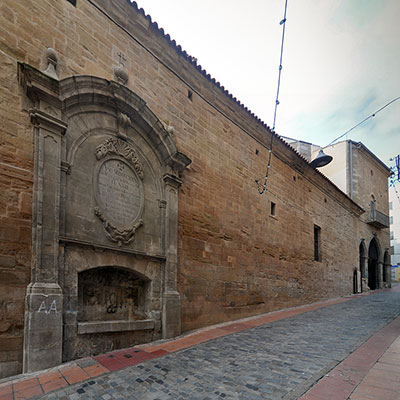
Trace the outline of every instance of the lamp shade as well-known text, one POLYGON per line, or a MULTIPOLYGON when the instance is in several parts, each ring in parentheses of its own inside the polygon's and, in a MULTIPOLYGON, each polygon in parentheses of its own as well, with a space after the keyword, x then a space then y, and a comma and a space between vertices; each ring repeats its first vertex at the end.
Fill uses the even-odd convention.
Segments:
POLYGON ((325 166, 331 162, 333 158, 332 156, 328 155, 325 154, 321 148, 316 158, 312 161, 311 160, 310 165, 314 168, 319 168, 325 166))

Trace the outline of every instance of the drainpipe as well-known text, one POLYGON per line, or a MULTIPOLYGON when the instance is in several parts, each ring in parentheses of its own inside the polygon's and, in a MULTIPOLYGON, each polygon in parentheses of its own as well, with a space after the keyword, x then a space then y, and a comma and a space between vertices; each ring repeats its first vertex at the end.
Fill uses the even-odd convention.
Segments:
POLYGON ((350 177, 350 197, 353 201, 353 159, 352 146, 352 142, 353 141, 349 140, 349 159, 350 177))

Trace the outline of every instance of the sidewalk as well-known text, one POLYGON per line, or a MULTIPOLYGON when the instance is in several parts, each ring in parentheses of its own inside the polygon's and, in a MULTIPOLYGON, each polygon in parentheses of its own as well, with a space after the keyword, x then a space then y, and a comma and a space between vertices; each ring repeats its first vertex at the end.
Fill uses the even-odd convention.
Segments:
POLYGON ((333 369, 307 392, 299 399, 304 400, 350 399, 353 400, 396 400, 400 399, 400 316, 391 323, 374 335, 333 369))
MULTIPOLYGON (((0 400, 26 399, 45 394, 79 383, 83 383, 72 396, 63 398, 77 399, 80 394, 86 393, 84 389, 97 384, 95 378, 158 358, 190 348, 195 347, 200 344, 277 321, 334 305, 344 303, 367 296, 373 296, 384 291, 375 291, 367 294, 346 297, 266 314, 199 330, 169 341, 152 343, 93 357, 89 357, 71 362, 49 370, 12 377, 0 383, 0 400)), ((303 400, 351 399, 356 400, 382 399, 387 400, 400 398, 400 316, 371 336, 367 341, 332 369, 305 394, 302 393, 314 382, 309 383, 307 387, 298 387, 300 392, 284 398, 299 398, 303 400)), ((400 286, 385 291, 388 292, 400 292, 400 286)), ((272 397, 253 397, 257 398, 274 398, 272 397)), ((321 377, 317 376, 315 382, 321 377)))

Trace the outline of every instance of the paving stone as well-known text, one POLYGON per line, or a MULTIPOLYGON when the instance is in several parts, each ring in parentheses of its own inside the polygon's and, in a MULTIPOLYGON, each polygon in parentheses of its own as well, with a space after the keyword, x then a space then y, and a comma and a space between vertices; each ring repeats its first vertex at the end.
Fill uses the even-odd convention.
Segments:
MULTIPOLYGON (((101 377, 57 391, 58 398, 74 399, 78 398, 110 400, 124 398, 145 400, 168 399, 242 399, 247 400, 270 399, 290 399, 291 393, 298 393, 299 389, 305 391, 322 376, 357 348, 373 334, 393 320, 400 312, 400 293, 387 291, 318 309, 209 341, 144 363, 106 374, 101 377)), ((38 398, 51 399, 50 395, 44 395, 38 398)))

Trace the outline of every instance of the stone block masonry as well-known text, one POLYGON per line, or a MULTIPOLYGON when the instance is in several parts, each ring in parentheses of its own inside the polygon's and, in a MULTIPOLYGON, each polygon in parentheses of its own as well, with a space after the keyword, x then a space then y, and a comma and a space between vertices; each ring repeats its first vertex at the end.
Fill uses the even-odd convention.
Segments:
MULTIPOLYGON (((44 358, 33 359, 30 342, 37 350, 44 339, 33 307, 42 295, 53 296, 62 314, 49 313, 60 330, 51 333, 56 355, 65 361, 78 356, 78 344, 88 354, 164 337, 216 323, 348 294, 352 291, 354 267, 358 265, 358 219, 363 210, 276 136, 274 142, 269 185, 265 195, 259 196, 254 181, 264 175, 271 131, 196 65, 133 4, 124 0, 77 1, 76 6, 65 0, 23 1, 4 0, 0 8, 0 342, 9 344, 0 346, 0 375, 14 374, 22 370, 23 342, 28 356, 24 363, 37 369, 44 358), (142 297, 136 305, 136 295, 129 295, 132 310, 139 310, 152 328, 129 333, 102 332, 92 338, 78 333, 80 309, 79 279, 86 270, 103 268, 128 269, 139 281, 117 293, 132 293, 136 286, 141 288, 142 297), (49 68, 48 47, 56 49, 59 61, 54 61, 54 73, 58 80, 43 73, 49 68), (105 176, 106 167, 125 168, 128 179, 116 182, 116 173, 105 176), (314 261, 314 225, 320 228, 320 261, 314 261), (30 285, 25 303, 26 289, 31 282, 50 285, 37 294, 30 285), (98 190, 99 181, 119 190, 98 190), (98 158, 97 149, 102 146, 106 149, 106 158, 98 158)), ((97 296, 98 286, 89 289, 84 301, 99 315, 106 309, 116 310, 120 303, 111 296, 97 296)), ((130 321, 127 302, 121 301, 120 314, 127 320, 119 326, 141 326, 130 321)), ((104 289, 115 285, 104 283, 104 289)))

